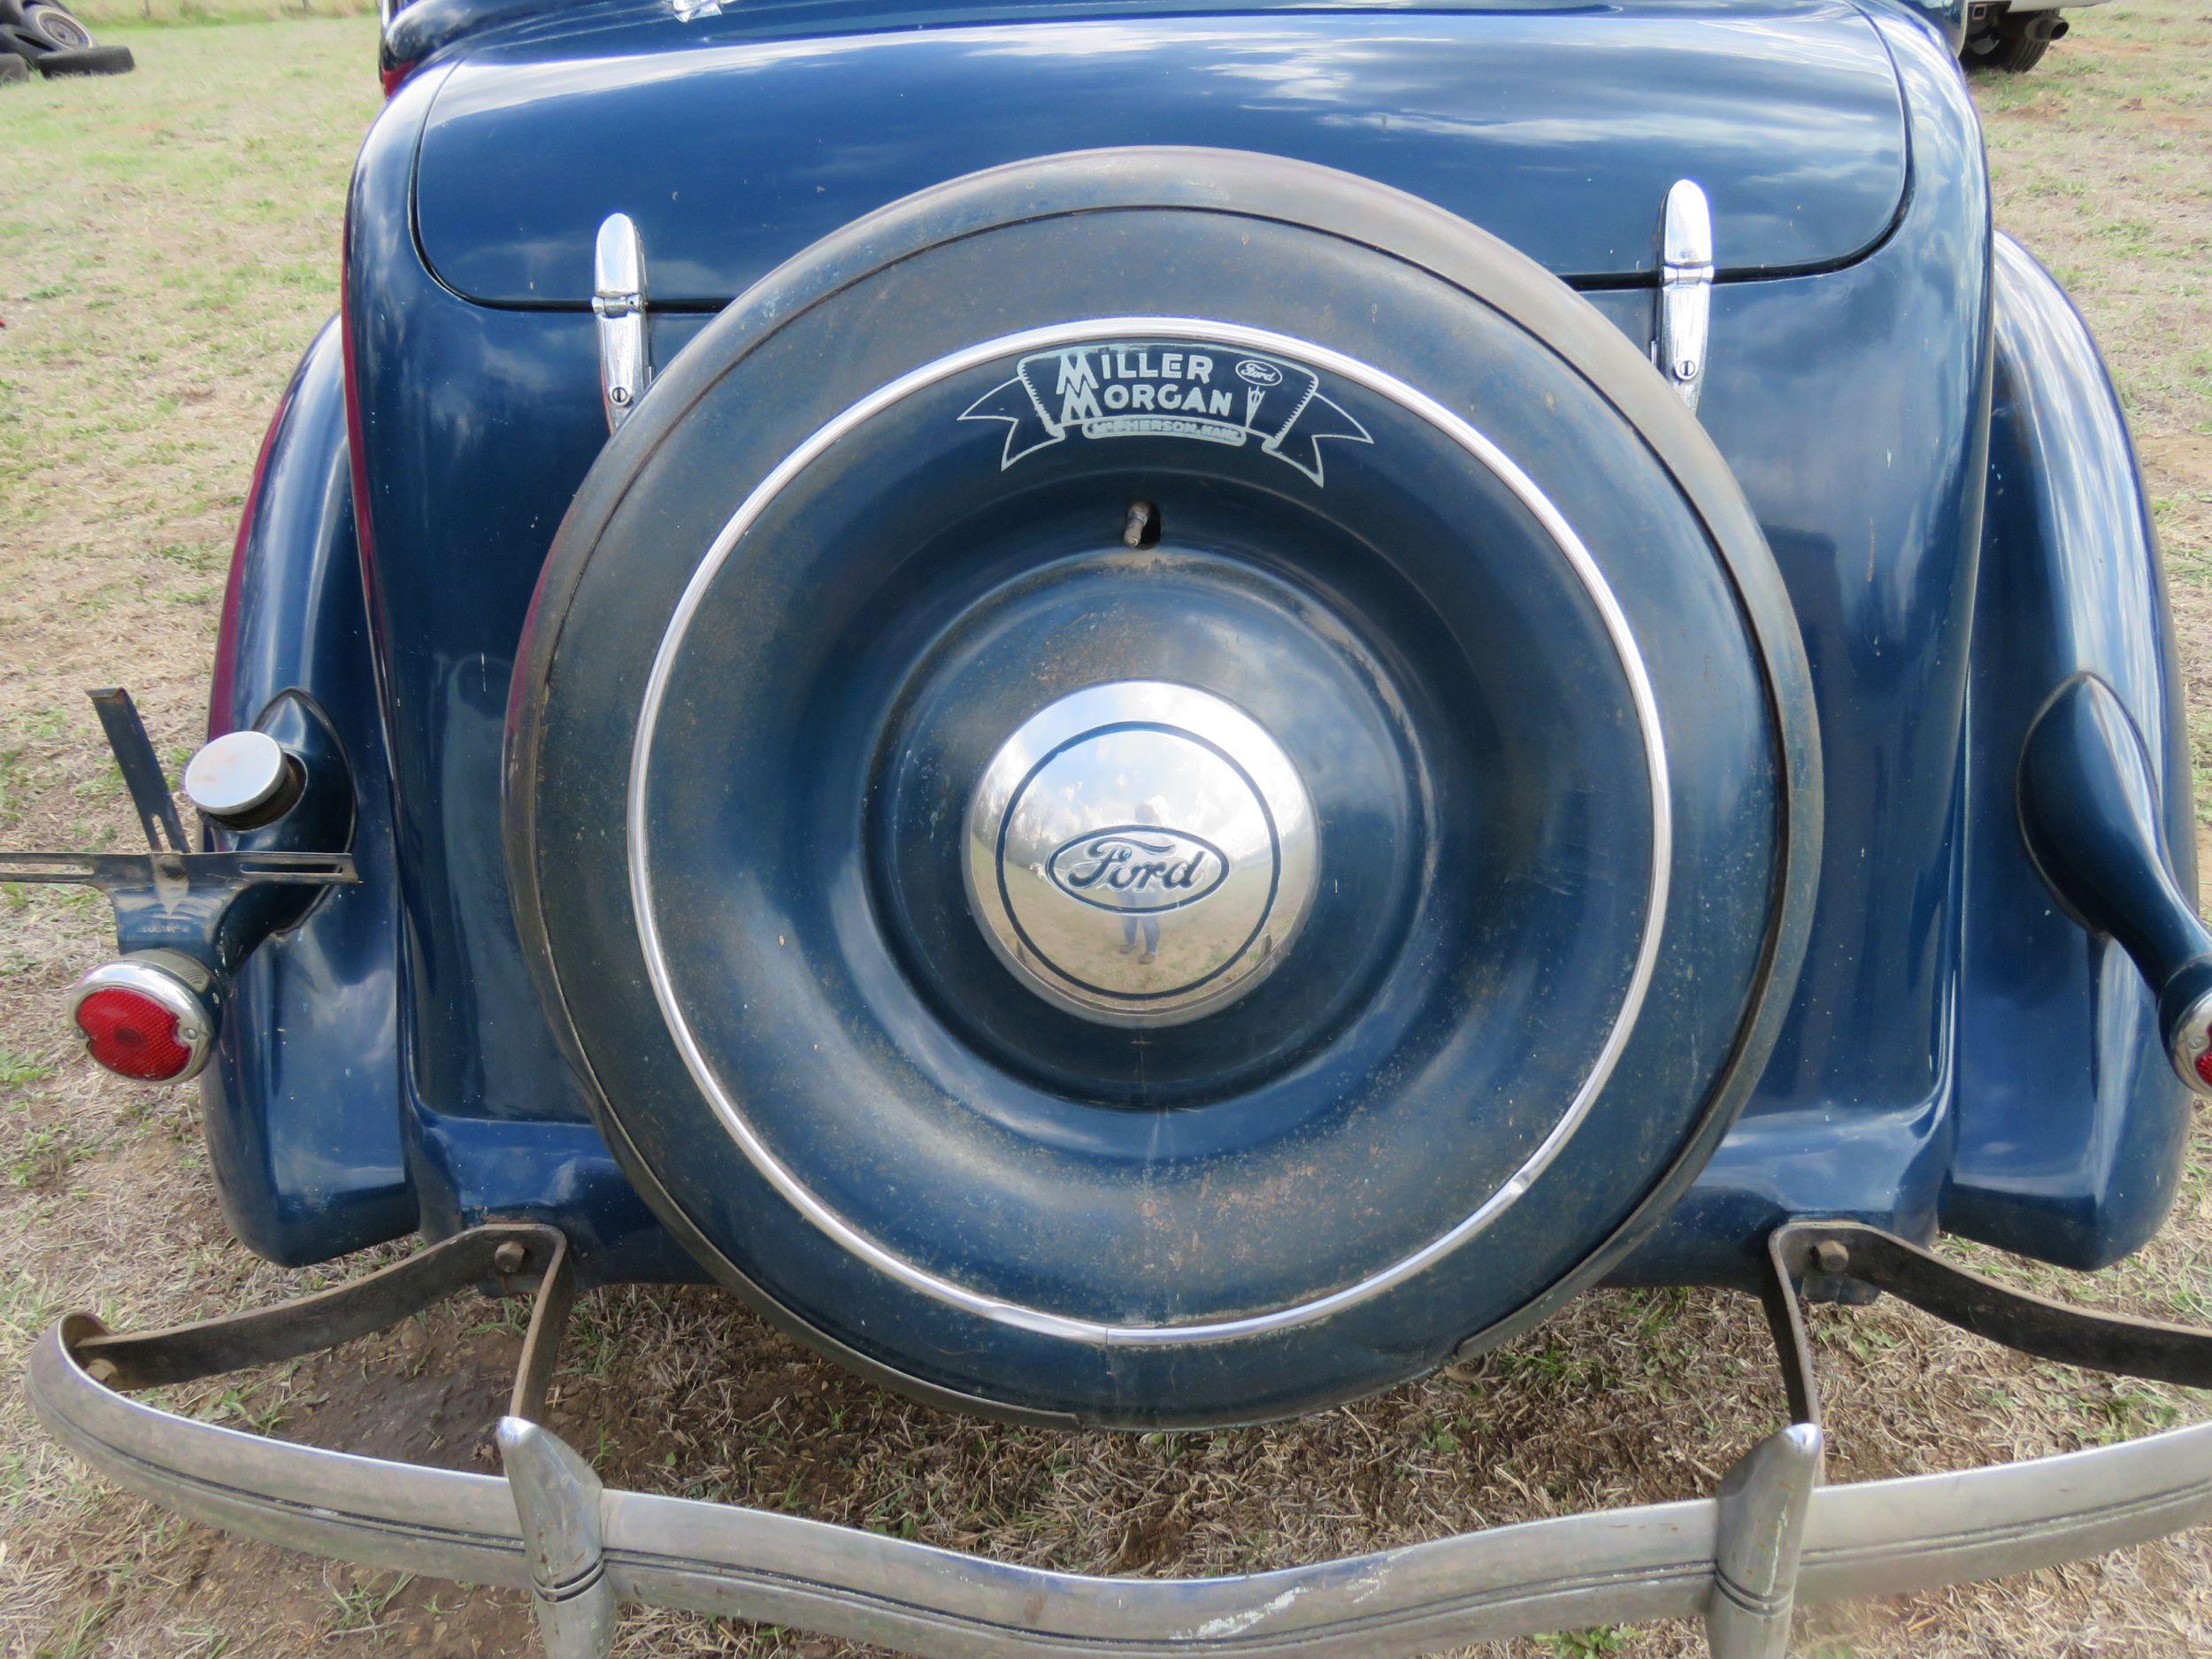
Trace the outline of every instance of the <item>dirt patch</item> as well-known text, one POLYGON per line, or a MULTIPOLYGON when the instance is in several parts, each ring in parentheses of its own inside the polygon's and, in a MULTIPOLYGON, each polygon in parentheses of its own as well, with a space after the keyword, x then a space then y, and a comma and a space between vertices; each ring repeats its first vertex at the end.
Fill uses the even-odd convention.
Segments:
POLYGON ((303 1563, 295 1555, 202 1530, 169 1570, 179 1573, 169 1627, 174 1630, 180 1616, 194 1628, 218 1628, 236 1650, 277 1654, 402 1652, 426 1659, 511 1659, 534 1651, 534 1616, 522 1595, 357 1569, 340 1563, 303 1563))
MULTIPOLYGON (((448 1469, 495 1472, 498 1463, 491 1434, 503 1411, 521 1344, 518 1332, 454 1329, 446 1322, 411 1321, 388 1335, 325 1355, 292 1369, 255 1404, 269 1432, 303 1444, 448 1469)), ((199 1532, 206 1548, 180 1597, 184 1605, 235 1605, 261 1640, 380 1642, 433 1659, 480 1659, 528 1651, 533 1617, 524 1596, 325 1563, 304 1563, 288 1554, 222 1535, 199 1532)))
POLYGON ((2157 480, 2162 485, 2192 490, 2212 491, 2212 434, 2167 431, 2143 436, 2139 442, 2139 457, 2147 476, 2157 480))
POLYGON ((480 1470, 497 1467, 492 1434, 502 1414, 521 1345, 519 1335, 508 1333, 455 1333, 426 1322, 411 1320, 369 1352, 357 1355, 349 1348, 311 1360, 289 1376, 278 1433, 303 1444, 446 1469, 480 1470))

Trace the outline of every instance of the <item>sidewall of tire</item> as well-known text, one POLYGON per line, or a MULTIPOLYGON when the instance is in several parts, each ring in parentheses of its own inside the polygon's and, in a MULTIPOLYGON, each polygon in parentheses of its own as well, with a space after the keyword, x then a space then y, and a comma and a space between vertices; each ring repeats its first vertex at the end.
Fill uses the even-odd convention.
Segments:
MULTIPOLYGON (((1528 262, 1459 221, 1363 180, 1270 157, 1167 151, 1066 157, 962 180, 859 222, 769 278, 730 308, 672 368, 586 482, 557 541, 518 667, 508 821, 522 934, 572 1054, 591 1072, 567 1014, 568 986, 549 946, 535 816, 543 694, 559 645, 557 626, 595 547, 654 453, 730 367, 793 315, 951 240, 1113 204, 1245 214, 1380 249, 1536 332, 1635 427, 1719 548, 1770 691, 1784 817, 1755 992, 1730 1055, 1668 1171, 1627 1214, 1611 1218, 1580 1253, 1502 1317, 1450 1329, 1399 1330, 1371 1315, 1348 1316, 1330 1333, 1342 1356, 1333 1367, 1288 1357, 1305 1337, 1267 1337, 1185 1355, 1181 1393, 1162 1394, 1159 1368, 1133 1360, 1078 1386, 1055 1377, 1052 1349, 1040 1347, 1023 1361, 1046 1379, 1027 1400, 950 1373, 917 1375, 861 1356, 863 1369, 934 1398, 1010 1415, 1072 1416, 1127 1425, 1242 1420, 1287 1414, 1369 1390, 1526 1326, 1596 1278, 1671 1207, 1733 1119, 1771 1043, 1801 956, 1819 834, 1816 737, 1801 643, 1778 577, 1732 478, 1694 423, 1611 324, 1528 262)), ((852 1362, 852 1346, 800 1317, 709 1241, 665 1188, 613 1110, 602 1112, 603 1126, 641 1189, 680 1237, 723 1279, 787 1325, 852 1362)), ((938 1340, 918 1327, 904 1333, 878 1326, 886 1351, 938 1340)))

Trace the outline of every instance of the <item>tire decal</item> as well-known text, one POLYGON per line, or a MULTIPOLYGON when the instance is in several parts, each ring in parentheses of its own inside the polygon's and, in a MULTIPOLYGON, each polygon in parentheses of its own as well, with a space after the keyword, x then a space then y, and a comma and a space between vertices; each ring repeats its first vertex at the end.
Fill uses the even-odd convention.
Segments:
POLYGON ((1127 341, 1093 343, 1025 356, 1015 374, 971 405, 958 419, 1004 421, 1009 426, 1000 470, 1078 433, 1086 439, 1154 436, 1241 447, 1256 438, 1263 452, 1294 467, 1318 487, 1324 484, 1322 439, 1371 444, 1371 437, 1356 419, 1321 392, 1317 372, 1285 359, 1225 347, 1161 341, 1127 341))

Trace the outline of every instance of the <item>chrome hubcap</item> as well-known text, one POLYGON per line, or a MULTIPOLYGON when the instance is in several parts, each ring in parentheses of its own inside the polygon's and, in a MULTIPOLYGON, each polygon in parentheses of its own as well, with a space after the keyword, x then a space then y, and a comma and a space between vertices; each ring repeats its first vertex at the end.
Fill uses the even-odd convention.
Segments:
POLYGON ((964 865, 969 901, 992 949, 1025 985, 1048 1001, 1095 1021, 1119 1025, 1164 1025, 1193 1019, 1249 992, 1283 956, 1312 903, 1317 867, 1317 833, 1310 798, 1288 757, 1266 730, 1225 701, 1187 686, 1137 680, 1090 687, 1059 700, 1025 721, 995 754, 970 803, 964 865))

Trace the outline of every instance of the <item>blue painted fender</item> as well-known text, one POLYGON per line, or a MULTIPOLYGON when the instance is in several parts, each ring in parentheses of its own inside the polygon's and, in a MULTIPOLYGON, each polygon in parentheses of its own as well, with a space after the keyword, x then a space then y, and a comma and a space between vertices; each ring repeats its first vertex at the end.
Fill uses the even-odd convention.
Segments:
POLYGON ((1956 1149, 1942 1214, 1947 1229, 2081 1269, 2106 1265, 2147 1241, 2165 1217, 2178 1184, 2188 1117, 2189 1094, 2166 1062, 2156 999, 2117 941, 2084 928, 2043 883, 2022 839, 2015 800, 2022 749, 2036 714, 2066 681, 2085 674, 2102 682, 2139 734, 2162 810, 2164 852, 2183 894, 2196 893, 2195 849, 2183 695, 2170 613, 2147 503, 2119 402, 2083 319, 2056 282, 2016 242, 2000 237, 1995 252, 1995 363, 1989 478, 1970 685, 1967 882, 1956 1149))
POLYGON ((226 1214, 239 1236, 263 1256, 288 1266, 320 1260, 411 1233, 418 1218, 402 1148, 397 1003, 398 963, 388 765, 368 642, 352 506, 340 332, 334 323, 319 333, 296 373, 265 439, 230 569, 211 695, 210 736, 251 726, 273 697, 295 687, 310 694, 329 716, 348 757, 357 795, 353 842, 361 884, 327 892, 299 922, 267 941, 242 964, 202 1092, 206 1137, 226 1214))

